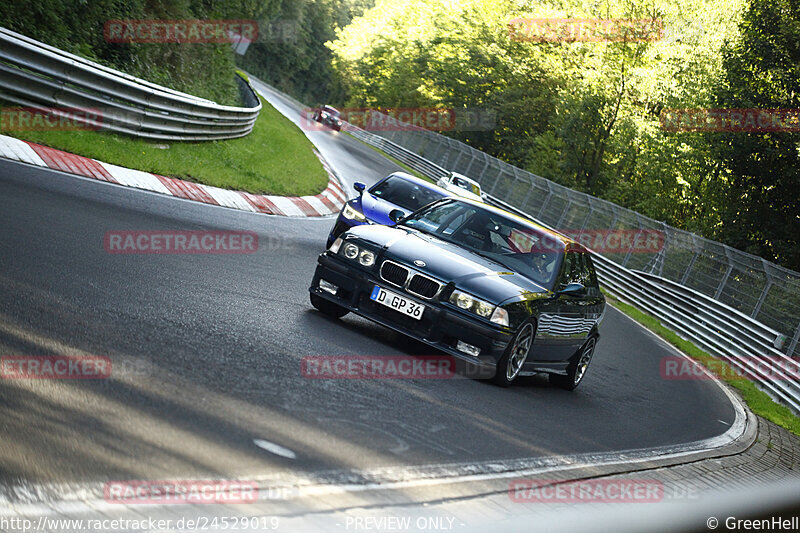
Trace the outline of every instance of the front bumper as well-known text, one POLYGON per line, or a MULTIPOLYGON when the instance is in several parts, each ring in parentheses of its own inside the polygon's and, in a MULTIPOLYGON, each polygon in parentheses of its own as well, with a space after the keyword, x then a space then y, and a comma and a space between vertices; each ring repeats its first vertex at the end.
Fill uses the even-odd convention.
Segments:
POLYGON ((363 317, 423 342, 454 357, 482 368, 493 370, 504 352, 513 335, 512 331, 491 326, 481 322, 478 318, 472 319, 435 302, 417 298, 367 272, 347 264, 344 260, 325 252, 318 257, 318 265, 309 291, 363 317), (371 300, 370 295, 376 284, 426 307, 421 320, 413 319, 371 300), (459 340, 482 349, 477 357, 456 350, 456 344, 459 340), (335 295, 319 288, 320 278, 335 285, 339 288, 335 295))

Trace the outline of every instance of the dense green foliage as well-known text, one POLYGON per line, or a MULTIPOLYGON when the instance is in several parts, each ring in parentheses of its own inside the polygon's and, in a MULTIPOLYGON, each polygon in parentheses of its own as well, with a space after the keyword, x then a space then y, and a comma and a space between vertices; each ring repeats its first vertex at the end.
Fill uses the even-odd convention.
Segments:
POLYGON ((489 108, 497 113, 497 127, 491 132, 450 132, 446 133, 502 159, 573 188, 597 195, 678 227, 688 229, 800 269, 798 183, 798 134, 674 132, 663 129, 659 118, 666 109, 724 107, 799 107, 800 19, 796 2, 761 0, 651 0, 644 2, 607 0, 590 4, 575 0, 540 2, 517 0, 381 0, 337 34, 336 40, 329 44, 341 89, 340 105, 384 107, 431 106, 489 108), (510 38, 508 22, 515 17, 656 19, 663 22, 664 33, 656 38, 607 42, 527 42, 510 38))
POLYGON ((800 124, 796 113, 800 106, 800 2, 789 0, 753 0, 741 23, 742 33, 740 38, 724 49, 724 75, 716 91, 716 107, 777 109, 794 110, 794 132, 716 134, 708 136, 712 156, 724 171, 726 179, 717 192, 721 223, 719 237, 734 246, 764 257, 773 258, 800 271, 800 124))
POLYGON ((374 4, 374 0, 272 0, 259 20, 260 32, 259 38, 238 61, 243 68, 268 83, 308 103, 321 103, 344 99, 344 95, 332 68, 332 53, 326 46, 326 42, 334 39, 336 30, 345 26, 355 17, 374 4))

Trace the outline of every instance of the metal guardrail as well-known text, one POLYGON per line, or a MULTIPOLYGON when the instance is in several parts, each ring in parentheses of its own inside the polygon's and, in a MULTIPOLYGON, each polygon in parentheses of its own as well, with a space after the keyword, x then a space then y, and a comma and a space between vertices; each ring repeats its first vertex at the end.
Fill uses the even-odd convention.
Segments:
MULTIPOLYGON (((635 305, 659 319, 667 326, 728 363, 743 375, 753 379, 772 397, 800 413, 800 383, 797 378, 800 373, 800 362, 780 350, 784 345, 785 335, 740 311, 698 291, 654 274, 632 270, 595 252, 597 270, 602 284, 613 294, 622 300, 635 305)), ((361 140, 376 147, 421 173, 435 179, 446 174, 447 170, 422 156, 384 137, 346 123, 344 130, 361 140)), ((489 202, 534 220, 551 229, 557 228, 489 193, 489 202)))
POLYGON ((223 106, 207 100, 157 85, 114 70, 0 27, 0 99, 107 130, 153 140, 172 141, 201 141, 230 139, 244 136, 250 133, 261 109, 261 103, 248 83, 237 76, 243 99, 253 107, 223 106), (88 110, 97 114, 99 120, 87 119, 85 113, 76 113, 69 110, 88 110))

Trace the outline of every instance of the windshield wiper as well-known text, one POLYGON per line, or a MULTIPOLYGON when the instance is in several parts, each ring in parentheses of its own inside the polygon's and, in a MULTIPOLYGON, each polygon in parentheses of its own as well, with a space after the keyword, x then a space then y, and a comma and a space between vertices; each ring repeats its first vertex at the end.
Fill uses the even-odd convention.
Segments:
POLYGON ((479 256, 489 260, 509 270, 513 270, 513 268, 497 259, 497 258, 491 256, 486 253, 470 248, 461 247, 479 256))

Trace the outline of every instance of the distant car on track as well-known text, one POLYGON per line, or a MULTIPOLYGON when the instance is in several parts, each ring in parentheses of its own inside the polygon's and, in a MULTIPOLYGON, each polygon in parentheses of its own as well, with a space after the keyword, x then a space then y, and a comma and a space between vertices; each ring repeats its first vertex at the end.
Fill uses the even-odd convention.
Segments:
POLYGON ((394 224, 389 215, 392 210, 399 210, 407 214, 444 197, 453 195, 431 183, 404 172, 394 172, 377 183, 367 190, 366 185, 360 182, 354 183, 354 188, 360 193, 358 197, 347 202, 343 207, 329 235, 327 244, 328 248, 340 234, 354 226, 365 224, 394 224))
POLYGON ((314 120, 328 126, 337 131, 341 131, 342 125, 341 115, 338 110, 328 105, 325 105, 315 110, 313 117, 314 120))
POLYGON ((445 189, 454 194, 477 201, 483 201, 483 194, 480 186, 477 182, 466 176, 455 172, 450 172, 449 174, 441 178, 437 181, 437 185, 445 189))
POLYGON ((414 338, 462 360, 488 370, 497 384, 508 387, 518 376, 546 372, 551 382, 570 391, 580 384, 593 357, 605 304, 589 252, 581 244, 530 221, 486 204, 459 198, 444 198, 403 218, 398 210, 390 213, 394 226, 363 225, 344 231, 320 257, 309 291, 312 305, 323 313, 339 318, 350 311, 414 338))

